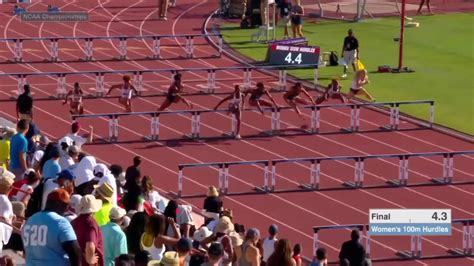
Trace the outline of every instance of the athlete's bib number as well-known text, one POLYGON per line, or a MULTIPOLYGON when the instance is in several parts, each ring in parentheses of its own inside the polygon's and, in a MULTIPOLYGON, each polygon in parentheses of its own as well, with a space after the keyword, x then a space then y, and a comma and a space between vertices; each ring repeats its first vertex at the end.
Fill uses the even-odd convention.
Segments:
POLYGON ((25 225, 24 228, 23 237, 23 241, 25 246, 44 246, 46 245, 47 237, 47 233, 48 229, 46 225, 35 225, 29 226, 31 225, 25 225))

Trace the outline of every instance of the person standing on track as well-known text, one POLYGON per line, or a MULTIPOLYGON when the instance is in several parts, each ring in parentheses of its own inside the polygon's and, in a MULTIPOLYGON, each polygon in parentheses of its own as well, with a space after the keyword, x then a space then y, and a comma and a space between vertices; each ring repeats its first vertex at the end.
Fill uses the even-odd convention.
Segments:
POLYGON ((112 90, 117 89, 121 89, 121 94, 119 99, 119 103, 123 105, 125 107, 125 111, 128 112, 132 112, 132 104, 131 102, 132 94, 138 95, 138 91, 135 88, 131 83, 130 80, 131 80, 130 76, 127 75, 123 76, 123 83, 121 84, 112 85, 106 95, 110 94, 112 90))
POLYGON ((290 13, 292 5, 291 4, 291 0, 280 0, 280 1, 278 5, 281 21, 282 19, 284 26, 284 39, 289 39, 288 26, 291 26, 290 13))
POLYGON ((316 104, 321 104, 321 103, 330 99, 338 99, 343 103, 347 102, 346 101, 340 90, 341 90, 342 86, 340 84, 338 79, 333 78, 331 82, 327 87, 324 93, 316 99, 316 104))
POLYGON ((183 89, 182 78, 181 74, 178 73, 174 75, 174 80, 170 86, 165 100, 159 108, 158 111, 162 111, 169 107, 171 104, 180 102, 181 101, 184 103, 191 109, 193 108, 192 104, 181 95, 180 94, 182 93, 183 89))
POLYGON ((224 98, 215 106, 214 110, 218 110, 217 109, 220 105, 226 101, 230 101, 229 104, 228 109, 228 113, 234 115, 237 122, 236 129, 234 133, 236 139, 240 139, 241 117, 244 105, 242 100, 243 96, 241 91, 239 85, 235 85, 234 90, 231 94, 224 98))
POLYGON ((84 109, 83 107, 82 98, 84 93, 83 92, 78 82, 76 82, 73 89, 69 91, 63 103, 63 105, 67 104, 69 100, 70 106, 70 111, 69 111, 71 115, 79 114, 83 114, 84 109))
POLYGON ((248 93, 249 95, 250 93, 249 104, 251 106, 253 106, 258 108, 258 109, 263 116, 264 112, 261 106, 270 107, 274 107, 272 108, 278 109, 278 106, 274 99, 271 95, 269 91, 265 88, 263 83, 262 82, 258 82, 255 89, 248 89, 244 91, 244 95, 243 102, 248 93), (264 95, 268 95, 266 96, 271 100, 272 104, 268 101, 262 99, 260 98, 264 95))
POLYGON ((169 4, 169 0, 158 0, 158 6, 159 20, 163 20, 166 21, 167 19, 167 11, 169 4))
POLYGON ((354 36, 352 28, 348 30, 348 35, 344 39, 342 51, 341 56, 344 60, 344 72, 342 76, 342 78, 348 77, 347 76, 348 65, 351 64, 355 73, 356 69, 356 62, 359 58, 359 44, 358 39, 354 36))
POLYGON ((420 3, 419 7, 417 11, 417 15, 421 15, 422 13, 422 9, 424 4, 426 3, 426 4, 429 14, 433 15, 434 13, 431 11, 430 0, 421 0, 420 3))
POLYGON ((348 101, 356 95, 362 94, 367 97, 370 101, 375 101, 375 100, 362 86, 369 83, 367 72, 365 69, 357 71, 354 77, 350 91, 347 96, 348 101))
POLYGON ((299 82, 298 82, 293 86, 283 95, 283 99, 293 108, 299 116, 302 116, 302 114, 298 107, 298 104, 307 105, 311 104, 298 96, 302 93, 308 97, 313 105, 315 105, 315 103, 311 96, 306 89, 304 89, 301 83, 299 82))
POLYGON ((17 117, 18 120, 24 119, 28 121, 29 121, 33 120, 33 99, 30 92, 30 85, 26 83, 23 87, 24 92, 18 96, 16 103, 16 107, 17 117))
POLYGON ((303 21, 302 16, 304 16, 304 9, 302 5, 301 4, 301 0, 294 0, 295 4, 291 7, 291 20, 292 26, 293 38, 297 38, 296 37, 297 34, 301 38, 305 37, 302 31, 302 27, 303 21))

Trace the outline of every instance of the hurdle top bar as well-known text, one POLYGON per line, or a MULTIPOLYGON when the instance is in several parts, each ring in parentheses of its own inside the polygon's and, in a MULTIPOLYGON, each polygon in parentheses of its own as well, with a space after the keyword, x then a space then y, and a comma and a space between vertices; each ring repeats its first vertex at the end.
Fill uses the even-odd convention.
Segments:
POLYGON ((270 163, 274 164, 281 163, 304 162, 313 162, 329 160, 363 160, 367 159, 390 158, 397 158, 418 157, 439 156, 450 155, 454 156, 455 155, 459 155, 474 154, 474 150, 467 150, 469 151, 441 152, 412 153, 390 154, 364 155, 356 156, 344 156, 322 157, 299 158, 289 159, 282 159, 270 160, 270 163))
POLYGON ((19 40, 24 41, 34 41, 57 40, 82 40, 91 39, 96 40, 100 39, 104 40, 117 39, 144 39, 151 38, 149 39, 158 38, 184 38, 207 37, 222 37, 222 34, 218 33, 202 34, 198 34, 194 33, 192 34, 185 34, 151 35, 134 35, 124 36, 126 35, 120 36, 92 36, 94 37, 86 36, 79 36, 69 37, 59 36, 37 37, 24 37, 26 38, 20 37, 0 38, 0 42, 17 41, 19 40))
MULTIPOLYGON (((195 110, 187 110, 171 111, 167 111, 137 112, 131 112, 109 113, 85 114, 72 116, 73 119, 97 117, 110 117, 133 116, 137 115, 140 116, 155 116, 171 114, 184 114, 219 113, 223 113, 228 112, 228 109, 199 109, 195 110)), ((363 106, 386 105, 418 104, 429 103, 431 104, 435 102, 431 100, 427 100, 423 101, 416 101, 412 102, 404 101, 399 102, 361 103, 336 104, 314 105, 316 106, 310 105, 302 106, 300 107, 306 109, 323 108, 346 107, 363 106)), ((276 109, 269 107, 265 107, 261 110, 268 111, 273 111, 276 109)), ((292 107, 281 107, 277 110, 288 110, 292 109, 292 107)), ((251 108, 247 108, 243 111, 254 111, 257 109, 251 108)), ((351 159, 354 157, 352 156, 346 159, 351 159)), ((342 155, 340 159, 344 159, 342 155)))
POLYGON ((335 229, 345 229, 349 228, 358 229, 362 231, 365 226, 365 224, 346 224, 344 225, 337 225, 319 226, 313 226, 313 231, 314 233, 318 233, 320 230, 335 229))
POLYGON ((215 166, 220 167, 224 166, 237 165, 244 165, 257 164, 261 164, 268 165, 270 161, 266 160, 255 160, 251 161, 240 161, 222 162, 218 162, 200 163, 180 164, 178 166, 179 169, 196 167, 211 166, 215 166))
POLYGON ((301 65, 290 66, 286 65, 250 65, 242 66, 226 67, 204 68, 181 68, 183 69, 170 68, 138 70, 107 70, 87 71, 65 72, 53 71, 55 72, 20 72, 4 73, 0 73, 0 77, 5 76, 38 76, 49 75, 53 76, 68 75, 74 75, 97 74, 112 74, 133 73, 137 73, 141 74, 145 73, 164 72, 184 72, 207 71, 221 71, 244 70, 256 70, 265 69, 270 70, 291 69, 314 68, 318 66, 314 64, 303 64, 301 65))

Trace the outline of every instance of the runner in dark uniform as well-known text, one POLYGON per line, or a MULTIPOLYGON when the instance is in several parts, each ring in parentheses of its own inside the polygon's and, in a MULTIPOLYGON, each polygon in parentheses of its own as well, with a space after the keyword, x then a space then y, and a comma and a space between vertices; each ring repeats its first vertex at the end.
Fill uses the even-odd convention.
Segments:
POLYGON ((187 105, 190 109, 194 106, 182 96, 180 94, 183 90, 183 86, 181 78, 181 74, 177 73, 174 77, 174 81, 173 82, 170 86, 165 100, 159 108, 158 111, 162 111, 169 107, 171 104, 180 102, 181 101, 187 105))
POLYGON ((343 103, 347 102, 346 101, 344 97, 341 93, 340 91, 342 87, 337 79, 332 79, 331 84, 328 85, 324 93, 316 99, 316 104, 321 104, 321 103, 330 99, 338 99, 343 103))
POLYGON ((258 108, 261 113, 264 114, 263 110, 261 106, 269 107, 273 107, 277 110, 278 106, 273 98, 262 82, 258 82, 255 89, 251 89, 245 90, 244 95, 244 100, 248 93, 249 95, 250 93, 249 104, 250 106, 254 106, 258 108), (270 102, 262 99, 260 98, 264 95, 268 95, 266 96, 272 101, 270 102))
POLYGON ((314 106, 316 104, 308 92, 303 88, 301 83, 299 82, 298 82, 288 90, 283 96, 283 98, 288 104, 289 105, 294 108, 294 109, 298 115, 302 116, 302 114, 297 105, 300 104, 305 105, 309 105, 310 103, 300 98, 299 95, 302 93, 307 96, 308 100, 309 98, 311 102, 314 106))

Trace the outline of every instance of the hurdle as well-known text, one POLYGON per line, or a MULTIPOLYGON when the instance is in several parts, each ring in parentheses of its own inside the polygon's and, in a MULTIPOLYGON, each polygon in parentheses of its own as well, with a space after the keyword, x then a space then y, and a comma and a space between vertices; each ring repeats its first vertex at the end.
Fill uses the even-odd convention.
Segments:
MULTIPOLYGON (((69 77, 78 75, 93 76, 97 79, 95 96, 99 97, 103 95, 103 76, 108 75, 123 75, 125 74, 137 76, 134 81, 137 86, 141 89, 145 81, 143 77, 144 74, 161 74, 166 75, 171 74, 171 79, 176 72, 185 73, 197 73, 201 72, 207 75, 206 83, 196 85, 202 88, 201 93, 215 93, 215 90, 220 88, 217 84, 217 80, 216 76, 217 72, 229 71, 240 72, 242 73, 244 88, 250 88, 252 85, 252 70, 268 70, 293 69, 301 69, 314 67, 314 65, 308 64, 309 65, 289 66, 276 65, 274 66, 251 66, 249 65, 230 67, 188 68, 180 69, 171 68, 165 69, 156 69, 136 70, 138 69, 120 70, 81 71, 71 72, 26 72, 0 73, 0 78, 5 77, 17 77, 19 85, 27 82, 25 78, 36 76, 63 76, 67 78, 69 77)), ((87 57, 92 57, 92 47, 88 53, 87 57)))
POLYGON ((132 35, 128 36, 124 35, 120 36, 100 36, 92 37, 88 36, 70 37, 49 37, 15 38, 0 38, 0 42, 12 43, 14 47, 14 53, 12 62, 25 62, 23 56, 23 43, 30 42, 49 42, 49 52, 51 57, 49 59, 45 58, 46 61, 57 62, 61 60, 59 57, 60 45, 61 42, 70 41, 79 41, 83 42, 84 54, 84 58, 80 59, 86 61, 94 61, 93 52, 94 42, 101 41, 119 41, 118 50, 119 53, 117 59, 122 60, 128 60, 128 54, 127 44, 128 40, 140 40, 144 42, 152 40, 151 55, 146 57, 148 59, 163 59, 160 55, 160 39, 173 39, 184 38, 186 42, 184 49, 186 53, 186 58, 191 58, 195 57, 194 49, 195 50, 194 38, 201 38, 205 39, 209 37, 214 37, 218 38, 218 50, 214 57, 221 57, 223 49, 223 36, 219 33, 213 33, 211 34, 191 34, 157 35, 132 35))
POLYGON ((366 257, 368 258, 370 257, 371 247, 370 249, 371 243, 371 239, 369 234, 368 233, 368 226, 364 224, 347 224, 345 225, 340 225, 318 226, 314 226, 313 229, 313 256, 316 256, 316 252, 317 250, 321 245, 320 237, 319 235, 321 231, 334 230, 355 230, 355 229, 359 230, 362 234, 362 238, 365 239, 364 245, 366 253, 366 257))
POLYGON ((455 256, 473 256, 474 254, 474 219, 453 219, 451 224, 461 224, 463 228, 462 247, 463 248, 450 248, 447 252, 452 255, 455 256))
POLYGON ((178 165, 178 190, 176 193, 172 192, 179 198, 194 197, 201 197, 206 195, 205 193, 201 194, 183 194, 184 172, 184 168, 207 167, 211 167, 218 170, 218 177, 217 175, 218 183, 218 188, 221 194, 226 195, 249 194, 246 192, 233 192, 229 190, 229 171, 230 166, 247 165, 261 165, 265 167, 264 175, 268 177, 268 161, 262 160, 253 160, 255 161, 235 162, 227 162, 223 163, 219 162, 201 163, 181 164, 178 165))
MULTIPOLYGON (((470 181, 462 181, 454 182, 452 176, 450 183, 440 182, 442 183, 435 183, 430 180, 426 182, 414 183, 408 183, 408 174, 409 170, 406 162, 409 158, 420 157, 431 157, 435 156, 442 157, 453 157, 459 155, 473 155, 474 151, 458 151, 456 152, 441 152, 419 153, 393 154, 384 154, 360 156, 341 156, 325 157, 303 158, 258 160, 254 161, 242 161, 237 164, 236 162, 221 162, 188 164, 180 164, 178 169, 182 170, 187 167, 200 168, 218 165, 252 165, 256 166, 263 164, 264 175, 263 176, 263 186, 256 186, 252 189, 258 193, 273 193, 303 191, 317 191, 332 190, 392 187, 420 186, 457 184, 474 183, 474 180, 470 181), (386 159, 387 158, 398 158, 402 163, 399 164, 399 180, 391 180, 387 179, 384 184, 368 185, 364 182, 364 176, 365 170, 364 163, 368 160, 386 159), (321 181, 323 172, 321 167, 323 163, 329 161, 348 161, 354 163, 354 174, 353 181, 348 181, 344 182, 338 187, 321 187, 320 183, 321 181), (277 174, 278 166, 285 164, 300 164, 305 165, 310 164, 309 169, 309 183, 304 183, 289 189, 279 189, 277 185, 277 174)), ((415 243, 420 240, 414 239, 415 243)))

